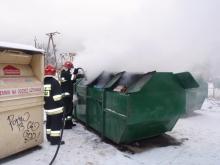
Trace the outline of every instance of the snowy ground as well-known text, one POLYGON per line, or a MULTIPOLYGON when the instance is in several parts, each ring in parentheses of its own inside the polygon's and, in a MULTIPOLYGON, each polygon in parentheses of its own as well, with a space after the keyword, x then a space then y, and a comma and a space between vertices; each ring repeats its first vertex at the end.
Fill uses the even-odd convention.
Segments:
MULTIPOLYGON (((71 130, 64 131, 64 139, 66 144, 61 146, 60 151, 54 164, 59 165, 115 165, 113 164, 122 165, 200 165, 220 165, 220 102, 213 100, 207 100, 204 104, 202 110, 198 110, 190 117, 180 119, 172 132, 167 133, 166 135, 140 142, 141 147, 133 146, 136 152, 134 155, 128 152, 121 152, 114 146, 101 141, 97 135, 86 130, 83 126, 79 124, 71 130)), ((0 164, 9 165, 48 165, 56 149, 56 146, 50 146, 45 139, 45 141, 41 147, 26 151, 20 154, 1 160, 0 159, 0 164)))

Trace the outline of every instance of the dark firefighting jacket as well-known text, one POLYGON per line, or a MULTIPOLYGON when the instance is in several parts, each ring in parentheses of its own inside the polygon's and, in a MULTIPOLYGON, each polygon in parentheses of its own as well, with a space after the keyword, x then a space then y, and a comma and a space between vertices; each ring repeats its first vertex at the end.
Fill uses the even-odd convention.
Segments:
POLYGON ((73 84, 75 83, 75 79, 73 74, 71 74, 70 70, 62 70, 61 73, 61 77, 60 75, 61 81, 61 85, 62 91, 63 93, 67 92, 70 93, 71 96, 73 96, 73 84))
POLYGON ((46 112, 48 115, 59 114, 63 112, 63 108, 62 93, 61 87, 59 83, 55 78, 51 77, 45 77, 44 82, 44 102, 45 100, 44 108, 46 112))

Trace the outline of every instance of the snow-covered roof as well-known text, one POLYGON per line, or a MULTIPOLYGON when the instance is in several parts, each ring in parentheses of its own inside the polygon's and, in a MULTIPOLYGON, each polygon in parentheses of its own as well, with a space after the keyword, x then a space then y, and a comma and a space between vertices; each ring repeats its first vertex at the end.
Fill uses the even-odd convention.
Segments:
POLYGON ((44 53, 44 50, 42 49, 38 49, 31 45, 27 45, 15 43, 3 42, 0 41, 0 49, 10 49, 19 50, 28 51, 33 53, 37 52, 44 53))

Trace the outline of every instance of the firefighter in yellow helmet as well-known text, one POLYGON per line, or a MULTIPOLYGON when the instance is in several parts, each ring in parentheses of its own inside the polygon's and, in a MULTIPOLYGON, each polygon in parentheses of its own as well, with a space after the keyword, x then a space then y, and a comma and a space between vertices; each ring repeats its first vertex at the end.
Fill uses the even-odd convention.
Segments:
MULTIPOLYGON (((44 102, 45 100, 44 108, 46 112, 47 119, 46 124, 46 131, 47 139, 51 144, 52 145, 57 145, 60 143, 61 137, 61 131, 63 124, 62 120, 64 111, 62 96, 62 92, 61 87, 59 83, 54 77, 56 70, 52 65, 48 65, 45 69, 44 88, 44 102)), ((61 144, 64 144, 64 141, 62 141, 61 144)))

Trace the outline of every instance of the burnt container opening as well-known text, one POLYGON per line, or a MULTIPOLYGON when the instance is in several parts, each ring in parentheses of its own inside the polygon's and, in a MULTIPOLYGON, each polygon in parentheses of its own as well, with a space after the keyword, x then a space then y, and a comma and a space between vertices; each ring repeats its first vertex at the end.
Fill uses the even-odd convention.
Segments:
POLYGON ((117 82, 113 85, 111 90, 118 92, 126 92, 129 87, 133 85, 144 76, 144 74, 132 73, 125 72, 117 82))
POLYGON ((103 89, 108 82, 114 77, 114 74, 109 72, 102 72, 95 80, 88 84, 89 87, 100 88, 98 89, 103 89))

